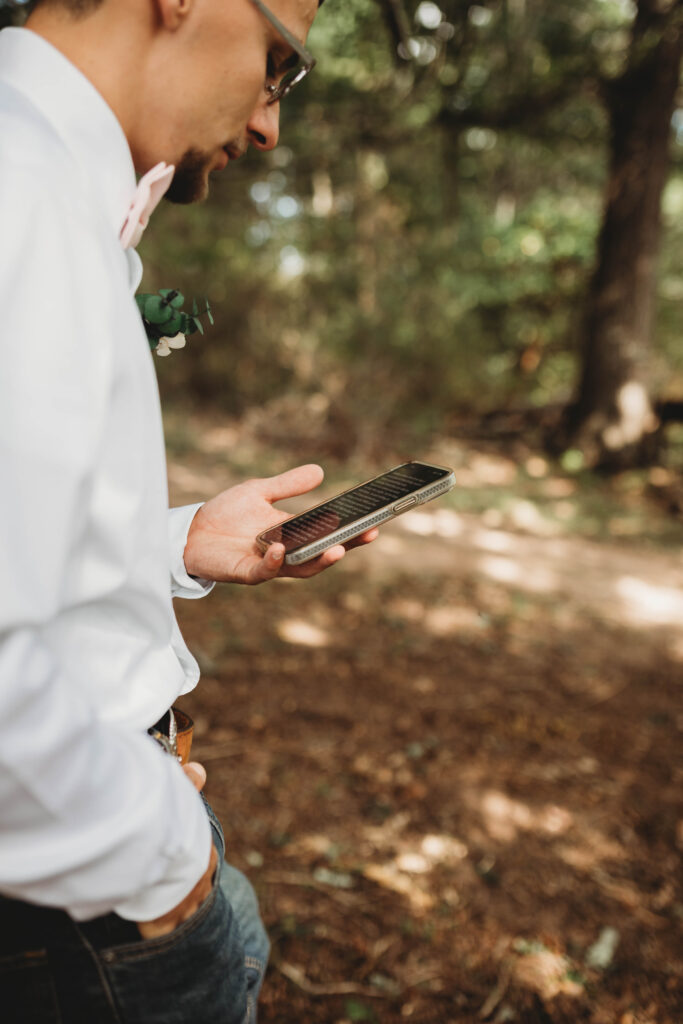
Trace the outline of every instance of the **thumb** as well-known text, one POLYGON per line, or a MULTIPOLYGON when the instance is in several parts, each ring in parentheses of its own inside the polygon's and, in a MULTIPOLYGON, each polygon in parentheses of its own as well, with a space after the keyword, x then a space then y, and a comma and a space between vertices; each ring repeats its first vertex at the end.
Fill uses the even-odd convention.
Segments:
POLYGON ((190 762, 183 766, 183 771, 198 791, 200 793, 205 784, 207 776, 205 768, 199 762, 190 762))
POLYGON ((259 566, 259 574, 261 580, 265 580, 270 579, 276 576, 283 564, 285 553, 285 546, 280 543, 273 543, 267 549, 259 566))

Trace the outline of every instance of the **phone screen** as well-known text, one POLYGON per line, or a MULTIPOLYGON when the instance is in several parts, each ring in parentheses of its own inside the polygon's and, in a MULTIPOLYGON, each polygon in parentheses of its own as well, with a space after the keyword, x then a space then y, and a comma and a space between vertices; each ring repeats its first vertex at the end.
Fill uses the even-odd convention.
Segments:
POLYGON ((449 470, 421 463, 406 463, 368 482, 350 490, 273 528, 263 535, 263 540, 269 543, 279 542, 284 544, 287 553, 321 539, 329 534, 409 495, 413 492, 448 475, 449 470))

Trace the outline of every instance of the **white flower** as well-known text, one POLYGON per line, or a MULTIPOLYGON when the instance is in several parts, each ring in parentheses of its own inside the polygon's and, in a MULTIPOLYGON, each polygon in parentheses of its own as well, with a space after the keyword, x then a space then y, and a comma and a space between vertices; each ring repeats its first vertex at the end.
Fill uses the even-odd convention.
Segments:
POLYGON ((160 339, 167 342, 168 346, 172 349, 181 349, 185 346, 186 342, 186 337, 181 333, 177 333, 174 337, 160 339))
POLYGON ((155 351, 158 356, 163 357, 170 355, 172 349, 180 349, 184 347, 186 343, 186 338, 181 332, 172 337, 161 337, 155 351))

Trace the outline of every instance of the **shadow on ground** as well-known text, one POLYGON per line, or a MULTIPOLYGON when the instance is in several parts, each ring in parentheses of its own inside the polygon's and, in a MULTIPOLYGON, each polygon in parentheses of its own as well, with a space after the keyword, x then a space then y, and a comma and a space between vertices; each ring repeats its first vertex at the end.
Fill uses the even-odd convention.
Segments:
POLYGON ((206 601, 179 604, 181 626, 203 669, 203 683, 184 702, 197 721, 195 754, 209 770, 207 792, 223 820, 231 859, 255 881, 273 942, 273 960, 264 994, 261 1021, 279 1023, 504 1021, 609 1024, 679 1024, 683 1020, 680 853, 683 847, 681 670, 683 662, 682 566, 679 554, 491 527, 480 517, 435 506, 390 527, 376 546, 352 553, 341 567, 309 583, 281 581, 257 590, 221 587, 206 601))

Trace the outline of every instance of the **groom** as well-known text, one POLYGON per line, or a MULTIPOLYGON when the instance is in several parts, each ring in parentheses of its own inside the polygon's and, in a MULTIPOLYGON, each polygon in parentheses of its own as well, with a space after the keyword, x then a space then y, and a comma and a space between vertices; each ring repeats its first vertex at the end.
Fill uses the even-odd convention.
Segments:
POLYGON ((300 568, 286 569, 282 544, 260 554, 253 538, 283 517, 271 503, 315 488, 323 476, 318 466, 307 466, 231 488, 204 504, 168 511, 163 440, 157 390, 146 337, 133 297, 142 273, 133 243, 147 217, 136 201, 136 177, 159 167, 170 199, 188 203, 206 196, 209 178, 251 147, 269 151, 278 141, 279 104, 315 63, 303 44, 318 7, 312 0, 160 0, 41 0, 24 28, 0 32, 0 359, 0 722, 0 1003, 4 1020, 220 1024, 253 1022, 268 946, 251 889, 239 872, 224 863, 221 827, 199 794, 205 775, 200 765, 181 767, 147 734, 179 695, 193 689, 200 674, 175 622, 171 597, 201 598, 216 581, 257 583, 285 574, 311 577, 344 556, 339 546, 300 568))

